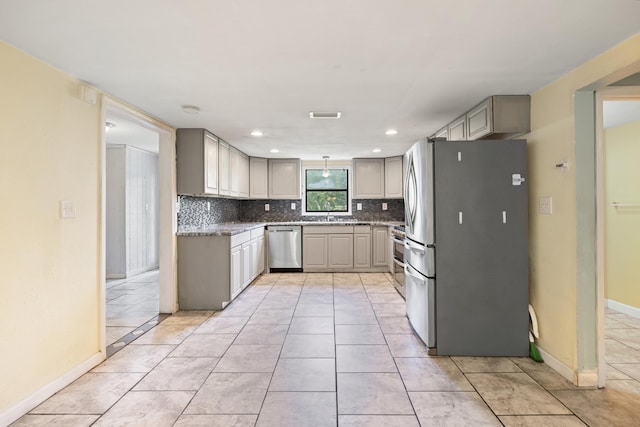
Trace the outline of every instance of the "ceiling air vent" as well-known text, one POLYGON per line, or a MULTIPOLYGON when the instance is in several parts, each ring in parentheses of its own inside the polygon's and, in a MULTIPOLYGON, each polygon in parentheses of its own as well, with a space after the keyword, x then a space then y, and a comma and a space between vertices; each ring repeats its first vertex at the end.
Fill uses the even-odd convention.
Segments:
POLYGON ((341 118, 341 112, 310 112, 310 118, 315 119, 337 119, 341 118))

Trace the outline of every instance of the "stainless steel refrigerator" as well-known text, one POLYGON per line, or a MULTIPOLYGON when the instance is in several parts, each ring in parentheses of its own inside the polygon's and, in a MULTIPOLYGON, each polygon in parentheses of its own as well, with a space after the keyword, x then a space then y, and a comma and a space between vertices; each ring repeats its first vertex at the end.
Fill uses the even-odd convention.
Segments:
POLYGON ((528 218, 526 171, 526 140, 458 141, 424 140, 415 144, 405 155, 405 263, 407 315, 414 329, 427 346, 439 355, 500 356, 527 356, 529 351, 528 330, 528 218))

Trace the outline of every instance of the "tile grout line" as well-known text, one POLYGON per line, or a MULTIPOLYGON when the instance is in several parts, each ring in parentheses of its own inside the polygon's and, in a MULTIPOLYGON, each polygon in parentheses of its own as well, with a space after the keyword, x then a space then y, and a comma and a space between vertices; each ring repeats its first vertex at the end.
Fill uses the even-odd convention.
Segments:
MULTIPOLYGON (((289 332, 292 321, 299 302, 301 293, 304 288, 304 282, 307 276, 305 275, 302 285, 295 304, 291 318, 287 326, 287 331, 284 338, 277 356, 275 364, 268 383, 255 421, 254 426, 257 426, 259 419, 265 404, 274 375, 280 361, 280 357, 289 332)), ((262 300, 263 302, 276 284, 279 278, 278 278, 267 294, 266 293, 262 300)), ((254 310, 254 314, 257 309, 254 310)))

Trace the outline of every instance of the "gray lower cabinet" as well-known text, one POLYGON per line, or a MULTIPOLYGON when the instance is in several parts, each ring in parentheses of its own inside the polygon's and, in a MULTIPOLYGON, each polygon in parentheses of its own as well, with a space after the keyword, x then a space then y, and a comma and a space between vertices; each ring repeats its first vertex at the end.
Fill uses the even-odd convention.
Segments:
POLYGON ((365 226, 354 226, 354 230, 353 243, 354 247, 353 254, 353 268, 369 268, 371 265, 371 227, 367 225, 365 226))
POLYGON ((257 277, 264 271, 264 228, 259 228, 231 236, 178 236, 178 291, 179 309, 184 310, 221 310, 257 277))
POLYGON ((372 229, 371 225, 346 225, 329 224, 321 225, 303 226, 303 270, 308 272, 331 271, 380 272, 388 271, 386 251, 388 251, 388 245, 386 227, 382 226, 373 227, 378 230, 377 235, 378 242, 372 239, 372 229), (383 254, 376 257, 372 253, 382 250, 383 254), (379 241, 384 234, 384 241, 379 241))
MULTIPOLYGON (((243 289, 243 270, 242 266, 243 260, 242 245, 239 245, 230 249, 230 289, 231 297, 229 301, 234 299, 243 289)), ((184 310, 182 300, 180 302, 180 308, 184 310)))
POLYGON ((373 226, 372 229, 372 239, 373 243, 372 258, 372 265, 375 267, 383 267, 388 265, 388 241, 387 226, 373 226))
POLYGON ((325 234, 303 234, 303 270, 312 269, 324 269, 328 268, 327 253, 327 246, 328 236, 325 234))
POLYGON ((353 269, 353 242, 354 238, 353 234, 328 234, 328 267, 331 269, 353 269))

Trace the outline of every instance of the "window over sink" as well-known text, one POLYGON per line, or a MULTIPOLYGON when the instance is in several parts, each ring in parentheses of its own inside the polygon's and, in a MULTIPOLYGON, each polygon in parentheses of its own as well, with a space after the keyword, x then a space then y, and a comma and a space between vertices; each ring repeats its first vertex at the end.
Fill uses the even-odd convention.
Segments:
POLYGON ((317 168, 304 168, 304 196, 303 213, 309 215, 337 214, 350 215, 351 211, 351 199, 349 189, 349 168, 331 168, 327 169, 317 168))

